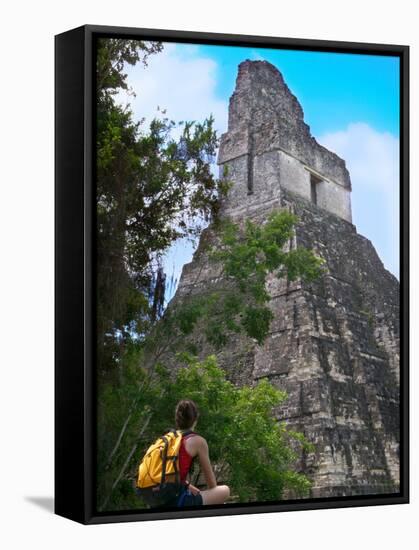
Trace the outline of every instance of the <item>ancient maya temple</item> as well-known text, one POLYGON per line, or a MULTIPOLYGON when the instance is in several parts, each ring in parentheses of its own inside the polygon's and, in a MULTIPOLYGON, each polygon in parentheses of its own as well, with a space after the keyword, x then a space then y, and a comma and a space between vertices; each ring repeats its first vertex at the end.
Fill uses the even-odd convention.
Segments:
MULTIPOLYGON (((310 497, 324 497, 398 492, 399 483, 399 282, 384 267, 371 242, 356 231, 351 214, 351 180, 343 159, 320 145, 311 135, 298 100, 289 90, 280 72, 270 63, 263 61, 246 61, 240 64, 235 90, 230 100, 228 130, 222 137, 218 160, 221 171, 228 166, 228 178, 233 185, 222 205, 222 215, 239 222, 247 218, 262 224, 273 209, 288 208, 298 216, 299 222, 289 247, 307 246, 324 259, 327 266, 326 274, 313 284, 291 283, 274 277, 269 281, 270 303, 274 316, 269 335, 262 347, 240 335, 218 354, 220 364, 235 384, 251 384, 264 377, 288 393, 288 400, 275 412, 279 420, 285 420, 291 427, 304 433, 315 445, 315 452, 301 455, 296 468, 314 481, 310 497)), ((184 266, 177 294, 178 300, 187 292, 199 293, 221 284, 216 268, 198 247, 192 262, 184 266)), ((205 232, 204 238, 212 238, 210 226, 205 232)))

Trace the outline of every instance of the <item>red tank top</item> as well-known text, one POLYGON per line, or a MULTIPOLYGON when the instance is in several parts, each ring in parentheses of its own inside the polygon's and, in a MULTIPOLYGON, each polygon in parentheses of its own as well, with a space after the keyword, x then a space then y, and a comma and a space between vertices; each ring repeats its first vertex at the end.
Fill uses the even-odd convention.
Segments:
POLYGON ((192 463, 194 457, 193 457, 187 452, 184 444, 187 439, 197 434, 191 433, 182 437, 182 439, 179 451, 179 468, 180 480, 182 483, 185 482, 188 473, 192 463))

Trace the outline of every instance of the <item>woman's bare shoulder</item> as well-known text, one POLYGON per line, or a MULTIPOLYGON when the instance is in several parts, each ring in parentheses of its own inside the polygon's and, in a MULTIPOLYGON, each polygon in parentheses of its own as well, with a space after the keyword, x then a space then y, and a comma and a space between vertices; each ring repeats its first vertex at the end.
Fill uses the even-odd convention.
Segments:
POLYGON ((196 444, 202 445, 206 445, 207 443, 205 438, 198 434, 194 434, 194 435, 191 439, 195 441, 196 444))
POLYGON ((201 449, 209 448, 208 447, 206 440, 201 435, 197 434, 193 434, 186 440, 185 445, 188 452, 193 451, 193 455, 194 454, 198 453, 201 449))

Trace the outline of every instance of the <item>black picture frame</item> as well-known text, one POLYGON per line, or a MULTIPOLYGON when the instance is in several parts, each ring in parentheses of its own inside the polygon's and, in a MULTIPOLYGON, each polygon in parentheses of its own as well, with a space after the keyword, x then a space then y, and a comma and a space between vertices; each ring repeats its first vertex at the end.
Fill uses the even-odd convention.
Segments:
POLYGON ((55 272, 55 513, 84 524, 88 524, 195 517, 396 504, 409 503, 409 169, 409 46, 266 37, 149 29, 86 25, 55 36, 55 45, 55 272), (119 513, 98 513, 95 503, 95 421, 95 286, 95 225, 94 100, 95 43, 98 37, 118 37, 209 44, 253 46, 287 49, 397 56, 400 60, 400 202, 401 364, 401 399, 400 494, 293 500, 276 503, 254 503, 162 512, 134 511, 119 513))

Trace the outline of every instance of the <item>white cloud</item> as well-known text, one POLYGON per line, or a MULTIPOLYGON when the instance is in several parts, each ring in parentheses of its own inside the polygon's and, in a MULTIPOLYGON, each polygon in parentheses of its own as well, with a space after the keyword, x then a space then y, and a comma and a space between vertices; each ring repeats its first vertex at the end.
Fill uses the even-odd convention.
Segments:
POLYGON ((397 276, 399 269, 399 139, 387 132, 379 132, 364 122, 350 123, 345 130, 325 134, 318 138, 319 142, 345 159, 351 176, 352 184, 352 201, 353 219, 360 233, 371 239, 387 269, 397 276))
MULTIPOLYGON (((212 59, 200 56, 198 46, 185 44, 179 47, 175 44, 165 43, 163 51, 149 58, 147 68, 139 64, 133 67, 127 67, 128 83, 135 93, 135 97, 123 93, 118 97, 121 103, 130 103, 136 120, 146 119, 143 127, 147 128, 152 119, 166 117, 175 121, 202 121, 212 114, 215 120, 214 126, 219 135, 227 130, 228 102, 216 96, 217 71, 217 63, 212 59), (164 116, 158 108, 166 110, 164 116)), ((187 239, 181 239, 168 250, 163 261, 165 270, 169 278, 173 275, 178 282, 184 264, 191 261, 195 246, 187 239)), ((218 176, 218 169, 212 165, 214 175, 218 176)), ((173 137, 178 137, 180 130, 172 132, 173 137)))
POLYGON ((358 185, 374 186, 378 189, 385 189, 387 193, 398 188, 399 168, 399 140, 387 132, 380 133, 364 122, 351 123, 345 130, 323 135, 319 139, 323 145, 336 152, 346 160, 353 180, 358 185))
MULTIPOLYGON (((353 184, 352 200, 354 221, 360 233, 371 239, 386 267, 398 277, 399 239, 399 140, 390 133, 379 132, 364 122, 357 122, 340 131, 325 134, 318 138, 320 142, 346 160, 353 184)), ((146 125, 156 116, 162 116, 157 107, 167 110, 165 116, 176 121, 187 120, 202 121, 211 114, 215 117, 215 127, 219 134, 227 129, 228 101, 216 96, 218 69, 216 61, 208 57, 199 56, 199 47, 166 43, 162 52, 150 57, 147 68, 140 65, 127 69, 129 85, 135 90, 136 97, 121 95, 119 100, 130 102, 136 119, 146 118, 146 125)), ((183 261, 189 261, 194 249, 188 244, 183 251, 183 261)), ((253 58, 261 58, 257 51, 252 51, 253 58)), ((174 251, 170 251, 168 257, 172 256, 174 251)), ((180 267, 176 267, 176 276, 180 267)), ((178 256, 178 251, 173 255, 178 256)))
POLYGON ((228 106, 226 101, 216 97, 217 63, 212 59, 199 56, 199 47, 183 45, 179 47, 175 44, 165 43, 163 51, 149 58, 147 68, 139 64, 132 68, 128 67, 128 82, 136 94, 135 98, 121 94, 120 100, 130 102, 137 120, 145 116, 147 125, 155 117, 162 117, 157 108, 166 110, 165 116, 176 121, 194 120, 202 121, 211 114, 215 117, 215 127, 219 133, 226 131, 228 106))

